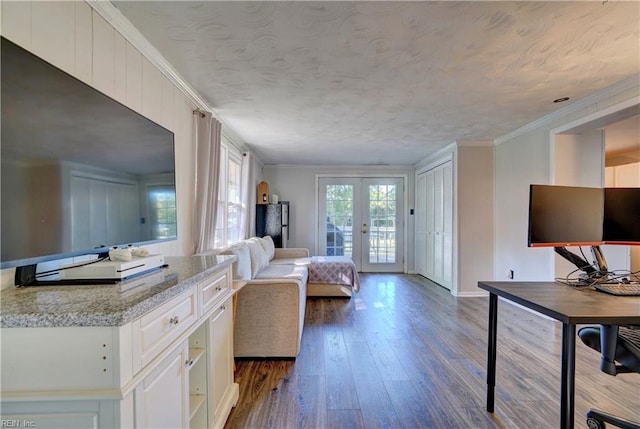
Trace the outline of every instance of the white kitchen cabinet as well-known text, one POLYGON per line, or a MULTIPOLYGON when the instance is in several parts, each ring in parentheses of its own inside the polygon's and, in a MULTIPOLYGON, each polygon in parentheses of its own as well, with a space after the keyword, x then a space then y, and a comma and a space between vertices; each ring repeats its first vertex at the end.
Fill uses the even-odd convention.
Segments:
POLYGON ((187 342, 183 341, 148 375, 144 379, 136 389, 135 395, 136 423, 135 427, 146 428, 163 428, 172 429, 189 427, 188 411, 189 407, 188 382, 188 373, 187 369, 189 360, 187 342))
POLYGON ((208 374, 213 368, 210 369, 208 364, 210 353, 207 347, 207 341, 209 329, 209 325, 206 321, 189 337, 189 358, 187 362, 187 367, 189 374, 189 427, 193 429, 208 428, 209 415, 208 406, 209 391, 208 374))
POLYGON ((233 381, 233 334, 231 264, 235 257, 210 256, 202 257, 165 257, 169 267, 158 279, 127 290, 126 284, 85 286, 72 289, 66 285, 2 290, 3 299, 1 366, 1 418, 24 422, 36 421, 39 428, 65 427, 69 429, 93 427, 152 428, 222 428, 239 395, 238 384, 233 381))
POLYGON ((234 389, 233 374, 233 315, 231 297, 224 301, 210 318, 209 340, 210 366, 210 388, 212 413, 213 417, 213 423, 210 427, 219 428, 223 428, 228 413, 227 410, 231 404, 227 403, 228 399, 233 397, 232 390, 234 389))
POLYGON ((196 309, 196 297, 195 290, 189 290, 141 317, 133 322, 133 363, 134 371, 138 371, 149 363, 176 340, 189 330, 197 318, 196 309))

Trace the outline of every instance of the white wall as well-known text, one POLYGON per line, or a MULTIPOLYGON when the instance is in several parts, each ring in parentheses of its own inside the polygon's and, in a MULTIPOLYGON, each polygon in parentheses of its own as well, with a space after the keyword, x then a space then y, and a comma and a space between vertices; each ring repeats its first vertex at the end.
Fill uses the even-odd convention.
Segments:
POLYGON ((408 261, 407 268, 409 272, 413 271, 414 242, 413 238, 414 226, 413 216, 409 215, 409 209, 414 208, 414 189, 415 171, 413 166, 292 166, 264 165, 263 170, 263 179, 269 184, 270 192, 278 195, 280 201, 290 201, 290 231, 291 237, 288 247, 306 247, 313 253, 316 249, 317 227, 317 189, 316 178, 318 174, 353 175, 372 176, 407 175, 407 180, 405 192, 406 208, 406 249, 405 260, 408 261))
MULTIPOLYGON (((34 1, 8 2, 1 2, 1 31, 3 36, 147 117, 175 133, 176 172, 176 187, 178 202, 178 240, 149 247, 150 251, 171 255, 187 255, 193 253, 194 247, 191 231, 193 212, 193 182, 194 148, 192 134, 193 111, 196 106, 187 95, 183 92, 128 40, 87 3, 62 1, 40 2, 34 1)), ((2 287, 13 284, 13 269, 2 270, 2 287)))
MULTIPOLYGON (((576 134, 556 134, 551 138, 552 152, 553 176, 552 183, 556 185, 571 186, 600 187, 604 186, 604 135, 601 130, 595 129, 576 134)), ((577 269, 575 265, 555 253, 554 258, 554 278, 565 278, 577 269)), ((576 247, 566 247, 571 253, 580 254, 580 249, 576 247)), ((590 252, 586 255, 589 262, 592 258, 590 252)))
POLYGON ((490 280, 494 278, 493 262, 494 246, 494 146, 487 141, 480 145, 461 142, 457 146, 454 162, 455 202, 454 206, 457 234, 454 230, 454 271, 455 286, 452 292, 457 296, 474 296, 483 294, 477 287, 478 280, 490 280))
POLYGON ((549 183, 550 167, 550 148, 548 142, 548 131, 537 129, 497 146, 495 150, 495 262, 495 272, 497 280, 506 280, 505 272, 513 270, 515 279, 520 280, 534 279, 551 275, 551 256, 546 249, 527 248, 529 185, 549 183))
MULTIPOLYGON (((628 269, 634 272, 640 271, 640 246, 632 246, 604 245, 603 252, 608 263, 609 269, 615 270, 618 269, 628 269), (626 265, 621 264, 626 263, 626 265)), ((605 183, 607 187, 640 187, 640 162, 639 162, 610 167, 606 167, 606 179, 605 183)))
MULTIPOLYGON (((496 140, 495 157, 495 272, 498 280, 506 279, 501 275, 510 269, 514 271, 515 280, 553 280, 555 273, 553 249, 527 247, 528 208, 529 184, 552 184, 554 180, 555 151, 552 142, 556 133, 561 133, 572 127, 638 104, 640 100, 639 76, 635 75, 598 93, 592 95, 552 114, 496 140)), ((602 164, 597 173, 602 174, 602 164)))
POLYGON ((451 293, 456 296, 476 296, 486 294, 476 286, 479 280, 494 280, 494 165, 495 159, 493 142, 484 140, 466 140, 453 143, 439 152, 418 162, 415 169, 419 172, 426 171, 446 158, 453 161, 454 203, 453 259, 453 276, 451 293))

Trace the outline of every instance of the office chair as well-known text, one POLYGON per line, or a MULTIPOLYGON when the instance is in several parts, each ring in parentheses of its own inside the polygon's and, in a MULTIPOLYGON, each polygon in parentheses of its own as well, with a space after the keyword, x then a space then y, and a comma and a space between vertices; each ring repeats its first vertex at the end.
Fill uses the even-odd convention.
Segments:
MULTIPOLYGON (((601 360, 600 367, 601 371, 614 376, 620 373, 629 373, 633 372, 640 373, 640 326, 635 326, 633 329, 616 325, 602 325, 598 327, 585 327, 578 330, 578 335, 585 344, 601 353, 601 360)), ((590 409, 587 413, 587 425, 589 429, 605 429, 605 423, 609 423, 624 429, 640 429, 640 423, 635 423, 598 410, 590 409)))

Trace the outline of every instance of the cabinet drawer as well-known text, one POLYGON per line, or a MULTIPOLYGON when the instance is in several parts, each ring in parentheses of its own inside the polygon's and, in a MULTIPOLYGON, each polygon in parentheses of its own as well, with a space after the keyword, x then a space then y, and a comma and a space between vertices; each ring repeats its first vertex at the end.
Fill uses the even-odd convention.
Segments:
POLYGON ((206 314, 206 313, 218 304, 230 287, 227 271, 224 271, 211 277, 199 285, 200 300, 202 307, 202 315, 206 314))
POLYGON ((195 288, 174 298, 155 309, 134 322, 134 347, 139 347, 140 365, 138 369, 143 367, 168 346, 185 331, 197 320, 195 288))

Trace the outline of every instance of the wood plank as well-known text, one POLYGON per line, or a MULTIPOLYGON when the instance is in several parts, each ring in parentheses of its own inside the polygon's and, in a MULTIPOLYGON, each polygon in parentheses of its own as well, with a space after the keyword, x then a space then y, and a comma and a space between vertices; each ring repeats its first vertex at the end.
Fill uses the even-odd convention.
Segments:
POLYGON ((324 428, 328 426, 328 412, 325 381, 323 376, 298 376, 296 401, 298 409, 295 425, 296 428, 324 428))
POLYGON ((355 409, 359 408, 358 396, 354 380, 354 375, 350 361, 350 357, 348 353, 343 339, 339 330, 326 327, 324 333, 324 340, 323 345, 325 358, 326 374, 326 385, 327 407, 330 409, 355 409))
POLYGON ((328 418, 327 429, 363 429, 365 428, 360 410, 328 410, 328 418))
POLYGON ((366 427, 382 427, 395 428, 400 426, 397 414, 395 409, 391 402, 383 380, 377 367, 368 345, 364 340, 357 342, 346 343, 349 359, 355 363, 351 365, 359 404, 362 411, 363 420, 366 427))
MULTIPOLYGON (((496 410, 494 414, 485 412, 488 298, 455 298, 445 289, 417 275, 377 274, 361 274, 362 289, 350 299, 308 299, 301 352, 296 361, 239 361, 235 380, 240 383, 240 399, 226 423, 225 428, 365 428, 382 427, 405 428, 478 428, 495 429, 529 427, 557 427, 559 422, 561 324, 504 301, 499 302, 496 410)), ((638 419, 640 399, 637 374, 622 374, 614 378, 599 371, 599 355, 578 341, 576 348, 576 427, 584 427, 584 416, 588 408, 597 407, 629 419, 638 419)))

